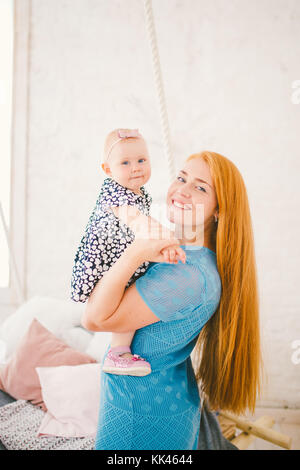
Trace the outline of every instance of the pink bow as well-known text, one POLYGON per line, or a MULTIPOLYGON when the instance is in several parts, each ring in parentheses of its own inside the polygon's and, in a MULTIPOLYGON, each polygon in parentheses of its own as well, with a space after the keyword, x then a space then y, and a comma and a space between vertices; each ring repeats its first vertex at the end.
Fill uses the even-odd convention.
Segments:
POLYGON ((141 135, 138 130, 139 129, 135 129, 133 130, 126 131, 120 130, 119 129, 118 134, 120 138, 138 137, 141 137, 141 135))
POLYGON ((132 361, 144 361, 145 359, 136 354, 134 354, 132 358, 131 357, 132 361))

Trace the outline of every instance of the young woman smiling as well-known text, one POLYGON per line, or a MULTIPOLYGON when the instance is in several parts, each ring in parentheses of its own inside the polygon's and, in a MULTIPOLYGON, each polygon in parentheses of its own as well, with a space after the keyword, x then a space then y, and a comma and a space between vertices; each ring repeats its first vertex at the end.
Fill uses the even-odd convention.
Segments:
POLYGON ((141 239, 137 237, 96 286, 89 299, 82 321, 83 326, 90 330, 119 332, 137 330, 132 343, 152 364, 152 373, 145 377, 113 376, 102 372, 99 420, 95 449, 137 450, 142 449, 196 449, 199 435, 200 409, 199 385, 212 409, 228 410, 239 413, 249 409, 253 411, 260 386, 260 348, 258 294, 252 226, 246 189, 242 177, 234 164, 220 154, 206 151, 189 157, 167 192, 168 219, 175 224, 175 239, 141 239), (151 267, 133 285, 125 289, 128 280, 137 267, 144 261, 151 261, 151 267), (167 246, 174 248, 167 263, 160 251, 167 246), (176 254, 175 247, 183 250, 177 264, 173 264, 176 254), (195 356, 194 372, 190 356, 193 349, 195 356))

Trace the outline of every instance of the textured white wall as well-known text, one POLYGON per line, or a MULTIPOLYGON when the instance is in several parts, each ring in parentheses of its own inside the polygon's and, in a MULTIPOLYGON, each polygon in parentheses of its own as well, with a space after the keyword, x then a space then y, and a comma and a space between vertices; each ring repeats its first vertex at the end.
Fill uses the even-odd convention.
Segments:
MULTIPOLYGON (((189 154, 204 149, 215 150, 231 159, 241 171, 248 189, 254 227, 261 302, 261 318, 265 363, 268 380, 262 400, 266 405, 300 407, 300 366, 292 362, 292 342, 300 338, 300 313, 299 280, 300 250, 299 172, 300 168, 299 142, 300 106, 292 102, 292 83, 300 77, 300 2, 296 0, 170 0, 152 0, 156 24, 174 154, 177 168, 189 154)), ((72 265, 75 252, 103 179, 99 164, 105 134, 115 127, 138 127, 148 140, 153 165, 152 178, 148 185, 155 202, 163 200, 168 186, 167 166, 164 160, 150 55, 144 21, 143 2, 138 0, 32 0, 31 28, 29 126, 27 268, 27 291, 29 297, 35 294, 68 298, 72 265)))

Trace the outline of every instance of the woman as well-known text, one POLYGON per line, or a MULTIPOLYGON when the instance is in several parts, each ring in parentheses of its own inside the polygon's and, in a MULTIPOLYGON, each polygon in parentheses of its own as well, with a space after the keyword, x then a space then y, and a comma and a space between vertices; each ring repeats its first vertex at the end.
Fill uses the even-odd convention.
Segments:
POLYGON ((227 409, 239 414, 248 408, 253 411, 259 386, 260 350, 259 338, 258 295, 253 239, 248 201, 243 179, 234 164, 221 155, 206 151, 189 157, 167 194, 168 217, 175 225, 175 234, 179 240, 136 239, 95 287, 89 299, 82 321, 83 326, 90 330, 120 332, 137 330, 132 344, 152 365, 152 373, 144 377, 116 376, 102 373, 100 413, 95 449, 158 450, 180 450, 197 448, 200 418, 200 401, 196 378, 212 409, 227 409), (167 263, 160 252, 163 247, 179 245, 185 252, 185 262, 167 263), (148 271, 125 291, 125 286, 133 272, 144 261, 151 261, 148 271), (190 355, 195 346, 196 375, 193 370, 190 355))

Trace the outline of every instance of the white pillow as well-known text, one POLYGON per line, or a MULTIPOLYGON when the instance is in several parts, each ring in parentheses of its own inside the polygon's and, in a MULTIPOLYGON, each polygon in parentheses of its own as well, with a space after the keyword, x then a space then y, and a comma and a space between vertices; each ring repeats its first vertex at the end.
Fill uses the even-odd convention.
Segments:
POLYGON ((101 362, 108 347, 110 343, 112 333, 108 332, 95 332, 87 348, 84 352, 92 357, 96 360, 101 363, 101 362))
POLYGON ((87 437, 96 435, 100 400, 100 384, 101 364, 83 364, 74 366, 40 367, 36 368, 40 381, 43 400, 47 407, 47 411, 38 430, 37 436, 40 437, 44 435, 63 437, 87 437))
POLYGON ((0 366, 5 363, 6 353, 7 348, 6 343, 2 340, 0 340, 0 366))
POLYGON ((0 327, 0 338, 6 345, 6 361, 8 361, 35 317, 45 327, 58 337, 62 339, 62 336, 70 329, 81 324, 81 319, 85 306, 85 304, 75 302, 71 300, 63 300, 45 297, 36 296, 24 303, 12 314, 8 316, 0 327))
POLYGON ((94 333, 85 329, 81 326, 77 326, 72 328, 68 329, 61 334, 60 338, 71 347, 81 352, 85 353, 93 337, 94 333))

